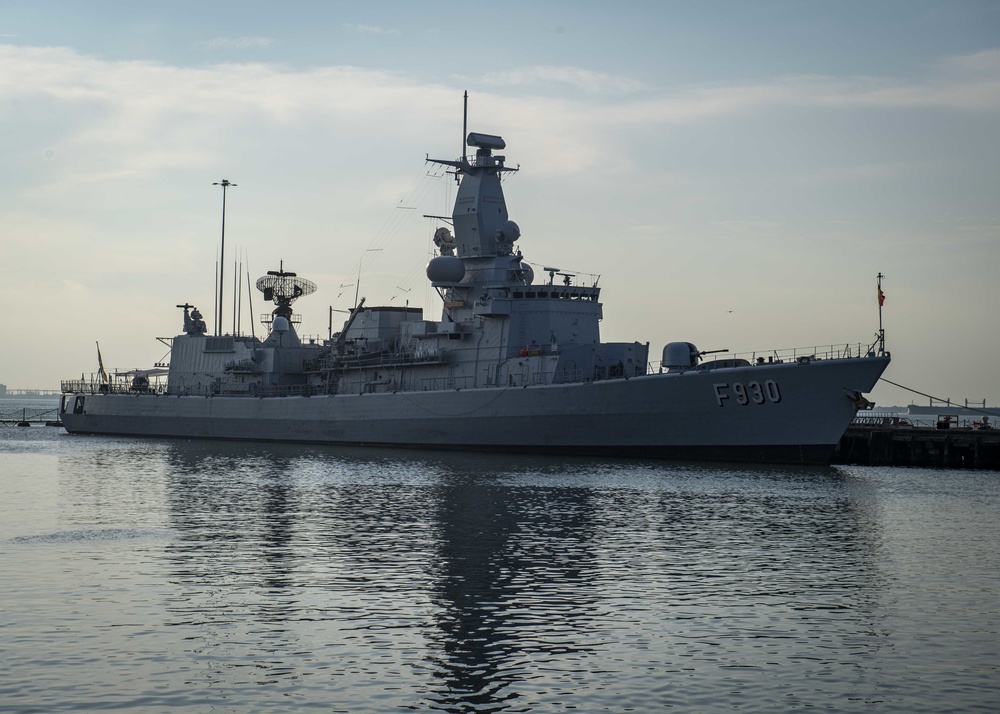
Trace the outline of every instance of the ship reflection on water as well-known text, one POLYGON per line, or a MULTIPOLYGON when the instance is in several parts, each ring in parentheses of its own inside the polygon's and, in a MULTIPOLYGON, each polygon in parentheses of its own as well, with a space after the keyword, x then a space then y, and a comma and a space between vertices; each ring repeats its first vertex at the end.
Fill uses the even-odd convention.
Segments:
POLYGON ((426 635, 441 686, 429 698, 442 708, 458 710, 467 703, 485 712, 516 696, 509 684, 546 677, 548 689, 559 689, 559 674, 572 673, 600 643, 598 625, 599 575, 595 567, 592 513, 589 494, 584 489, 521 488, 496 483, 472 489, 460 474, 446 478, 438 491, 436 572, 432 590, 436 613, 426 635))
POLYGON ((762 674, 805 697, 801 677, 833 673, 829 687, 864 689, 866 663, 876 657, 884 636, 878 518, 863 484, 829 469, 735 471, 714 467, 348 449, 170 442, 165 445, 167 517, 176 536, 165 548, 171 591, 166 603, 168 625, 183 629, 189 653, 203 666, 186 677, 216 688, 266 684, 298 702, 333 701, 352 711, 409 706, 449 711, 515 711, 580 702, 581 691, 592 708, 674 706, 693 701, 708 705, 720 680, 735 690, 757 688, 762 674), (811 657, 843 647, 853 651, 849 673, 833 658, 811 657))

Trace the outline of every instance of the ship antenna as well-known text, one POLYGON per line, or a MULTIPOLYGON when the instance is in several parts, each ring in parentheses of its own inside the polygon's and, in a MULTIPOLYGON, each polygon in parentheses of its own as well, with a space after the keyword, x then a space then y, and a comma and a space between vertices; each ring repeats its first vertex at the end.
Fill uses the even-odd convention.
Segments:
MULTIPOLYGON (((461 141, 461 147, 459 157, 459 161, 464 161, 467 132, 468 99, 468 92, 466 89, 464 93, 463 110, 463 131, 461 141)), ((455 177, 456 183, 460 183, 459 173, 456 172, 455 177)))
POLYGON ((252 300, 251 281, 249 269, 247 270, 248 290, 248 302, 251 315, 251 330, 253 342, 253 358, 256 362, 257 346, 257 340, 255 335, 255 331, 253 315, 252 300))
MULTIPOLYGON (((354 309, 357 310, 362 266, 365 256, 363 252, 359 262, 358 276, 355 285, 356 289, 354 309)), ((378 248, 374 249, 366 249, 364 253, 375 252, 380 252, 382 248, 378 248)))
POLYGON ((239 271, 238 262, 234 259, 234 269, 233 288, 234 292, 233 303, 233 335, 237 335, 237 310, 240 293, 238 292, 242 285, 238 285, 239 271))
POLYGON ((240 257, 238 269, 239 283, 237 290, 237 316, 234 328, 234 334, 235 336, 237 327, 239 327, 241 333, 242 317, 242 254, 240 257))

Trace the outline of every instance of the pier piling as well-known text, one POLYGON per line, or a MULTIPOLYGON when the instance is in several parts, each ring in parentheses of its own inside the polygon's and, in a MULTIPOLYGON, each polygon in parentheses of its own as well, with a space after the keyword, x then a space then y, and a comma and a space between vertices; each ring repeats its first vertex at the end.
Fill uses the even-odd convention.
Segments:
POLYGON ((848 464, 987 469, 1000 469, 1000 430, 988 429, 938 429, 925 427, 903 426, 854 425, 849 427, 837 446, 832 463, 848 464))

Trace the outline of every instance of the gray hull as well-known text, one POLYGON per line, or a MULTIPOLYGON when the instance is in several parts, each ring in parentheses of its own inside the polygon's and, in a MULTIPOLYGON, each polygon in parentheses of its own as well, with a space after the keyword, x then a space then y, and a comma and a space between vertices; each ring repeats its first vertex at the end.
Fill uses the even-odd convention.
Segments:
POLYGON ((79 433, 454 449, 825 464, 856 412, 853 395, 870 391, 889 362, 888 357, 867 357, 682 372, 566 385, 272 398, 102 394, 65 395, 62 419, 68 432, 79 433))

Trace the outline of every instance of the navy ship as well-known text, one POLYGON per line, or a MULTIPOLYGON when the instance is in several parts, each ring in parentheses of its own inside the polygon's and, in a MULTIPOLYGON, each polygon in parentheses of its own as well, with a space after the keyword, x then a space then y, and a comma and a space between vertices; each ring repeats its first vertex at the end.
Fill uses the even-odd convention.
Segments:
POLYGON ((170 340, 169 366, 130 373, 63 382, 60 412, 65 429, 70 433, 243 440, 753 462, 826 463, 858 409, 872 406, 866 397, 890 362, 882 330, 872 345, 743 355, 710 354, 683 340, 664 345, 657 365, 649 362, 649 342, 601 342, 602 302, 598 282, 550 266, 536 270, 521 252, 521 229, 509 216, 500 178, 509 171, 501 136, 463 132, 463 157, 429 160, 452 169, 460 180, 451 220, 435 232, 436 255, 426 265, 426 276, 442 300, 440 319, 426 319, 420 308, 357 304, 339 331, 324 339, 301 339, 292 303, 316 291, 315 284, 282 267, 260 278, 255 286, 274 307, 260 336, 210 334, 198 308, 185 303, 183 333, 170 340))

